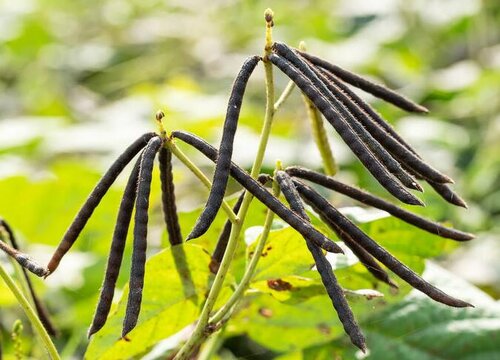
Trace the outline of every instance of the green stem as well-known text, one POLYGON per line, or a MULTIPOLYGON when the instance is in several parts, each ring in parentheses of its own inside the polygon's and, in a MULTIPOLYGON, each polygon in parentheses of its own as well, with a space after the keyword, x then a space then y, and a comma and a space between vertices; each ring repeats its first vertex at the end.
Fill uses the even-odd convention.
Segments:
POLYGON ((288 98, 292 92, 295 88, 295 84, 293 81, 289 81, 289 82, 278 99, 274 104, 274 112, 277 112, 288 98))
POLYGON ((207 341, 198 355, 197 360, 212 360, 215 355, 219 349, 222 344, 223 340, 223 336, 225 329, 225 325, 207 341))
MULTIPOLYGON (((314 139, 321 156, 325 173, 330 176, 336 175, 337 169, 337 165, 330 146, 321 114, 312 102, 303 93, 303 98, 311 124, 314 139)), ((306 52, 306 46, 304 42, 299 43, 299 49, 306 52)))
MULTIPOLYGON (((212 184, 211 182, 199 168, 181 151, 171 139, 166 139, 165 144, 172 153, 209 189, 211 188, 212 184)), ((225 211, 230 221, 234 224, 239 222, 239 217, 233 212, 232 208, 228 205, 226 201, 223 201, 222 206, 223 211, 225 211)))
MULTIPOLYGON (((274 213, 268 209, 266 216, 263 229, 251 259, 245 270, 245 272, 241 281, 234 292, 224 306, 218 310, 216 314, 210 319, 210 323, 216 324, 227 317, 226 315, 229 314, 234 307, 241 299, 244 292, 248 286, 253 276, 268 238, 274 217, 274 213)), ((277 197, 280 191, 276 181, 273 181, 273 194, 277 197)))
MULTIPOLYGON (((206 328, 208 324, 211 313, 222 287, 231 262, 238 243, 238 239, 242 229, 243 223, 253 196, 250 192, 246 192, 238 213, 239 221, 233 223, 233 225, 227 247, 211 288, 206 300, 199 319, 191 336, 175 356, 174 360, 188 360, 191 354, 197 346, 207 335, 206 328)), ((271 33, 272 25, 272 14, 271 21, 267 21, 268 10, 266 10, 266 42, 264 60, 266 91, 266 107, 264 123, 255 160, 252 167, 251 174, 252 178, 257 178, 260 172, 271 130, 274 113, 274 84, 272 64, 266 58, 270 54, 272 43, 271 33)))
POLYGON ((337 170, 337 165, 330 146, 326 133, 323 120, 319 111, 314 105, 307 97, 303 96, 303 97, 311 124, 313 136, 317 147, 320 153, 322 159, 324 170, 327 175, 332 176, 336 174, 337 170))
POLYGON ((24 311, 32 325, 42 340, 49 355, 51 359, 55 360, 59 360, 60 358, 56 348, 52 341, 35 312, 26 298, 10 276, 0 264, 0 276, 4 281, 14 295, 24 311))

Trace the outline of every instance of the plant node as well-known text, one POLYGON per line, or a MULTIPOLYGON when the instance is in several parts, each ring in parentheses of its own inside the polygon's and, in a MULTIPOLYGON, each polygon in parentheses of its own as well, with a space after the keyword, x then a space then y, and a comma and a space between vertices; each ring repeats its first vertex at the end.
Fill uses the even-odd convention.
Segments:
POLYGON ((160 135, 164 140, 166 136, 166 131, 162 120, 165 116, 164 112, 162 110, 158 110, 155 115, 155 118, 158 124, 158 127, 160 135))
POLYGON ((266 22, 266 33, 265 40, 266 38, 265 47, 265 52, 264 61, 267 61, 267 57, 271 54, 273 41, 272 40, 272 28, 274 25, 274 15, 273 11, 269 8, 267 10, 266 8, 264 15, 266 22))

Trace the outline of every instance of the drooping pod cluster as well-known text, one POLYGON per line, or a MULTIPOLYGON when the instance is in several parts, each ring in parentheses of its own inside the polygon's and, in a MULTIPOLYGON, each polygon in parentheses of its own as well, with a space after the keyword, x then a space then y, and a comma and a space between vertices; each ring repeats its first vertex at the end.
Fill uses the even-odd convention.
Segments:
POLYGON ((404 188, 420 190, 420 186, 416 182, 414 176, 425 179, 432 184, 444 184, 453 182, 449 177, 439 172, 423 161, 407 143, 400 143, 401 139, 389 125, 370 106, 351 91, 342 81, 347 82, 386 100, 406 110, 421 112, 426 112, 424 108, 382 86, 370 82, 360 77, 337 67, 311 56, 306 57, 301 53, 281 43, 274 43, 274 53, 268 58, 274 64, 292 80, 317 107, 372 174, 390 193, 403 202, 415 205, 422 203, 404 188))
POLYGON ((474 235, 444 226, 436 222, 427 219, 397 206, 381 198, 362 190, 351 186, 334 179, 333 177, 322 174, 300 166, 287 167, 286 172, 292 176, 313 182, 326 188, 342 194, 362 203, 366 205, 374 207, 387 212, 393 216, 424 230, 442 237, 452 239, 458 241, 467 241, 473 239, 474 235))
MULTIPOLYGON (((214 250, 211 257, 211 262, 209 266, 211 271, 216 274, 218 269, 226 250, 232 228, 232 224, 230 220, 227 220, 223 227, 222 231, 220 233, 214 250)), ((245 193, 245 191, 242 191, 237 200, 233 208, 233 212, 236 214, 239 211, 243 201, 245 193)), ((263 185, 264 185, 273 179, 271 176, 267 174, 260 174, 257 181, 263 185)))
MULTIPOLYGON (((393 287, 398 287, 391 279, 382 264, 411 286, 427 295, 434 300, 453 307, 467 307, 472 305, 445 293, 426 281, 396 258, 360 229, 317 192, 297 179, 303 178, 337 191, 364 203, 387 211, 400 219, 424 230, 441 236, 459 241, 472 240, 473 235, 449 228, 409 212, 375 196, 368 193, 341 183, 330 177, 299 167, 291 167, 279 172, 277 178, 280 187, 292 210, 286 208, 283 204, 247 173, 232 162, 230 168, 230 175, 256 198, 303 235, 316 263, 326 289, 345 329, 354 344, 363 350, 365 349, 364 338, 360 331, 344 298, 339 296, 339 287, 335 279, 330 264, 326 265, 319 255, 318 251, 323 243, 314 240, 318 233, 303 210, 302 198, 354 253, 373 276, 393 287)), ((213 162, 217 161, 219 155, 216 149, 199 137, 183 131, 174 131, 171 137, 179 139, 197 149, 213 162)))
MULTIPOLYGON (((329 251, 340 252, 327 241, 319 236, 304 212, 300 197, 304 200, 353 252, 375 278, 393 287, 397 286, 382 265, 388 268, 406 282, 435 300, 451 306, 462 307, 471 305, 450 296, 428 283, 365 234, 316 191, 297 179, 306 179, 348 196, 367 205, 381 209, 410 224, 437 235, 459 241, 472 240, 473 235, 449 228, 403 209, 389 202, 363 191, 341 183, 330 177, 299 167, 292 167, 279 174, 278 181, 293 213, 285 212, 282 204, 241 169, 231 162, 234 138, 237 128, 239 109, 247 82, 258 61, 258 57, 253 57, 245 62, 234 84, 228 106, 219 152, 200 138, 182 131, 173 131, 172 136, 180 139, 196 148, 216 163, 212 188, 206 205, 188 238, 195 238, 207 231, 220 208, 229 176, 233 177, 248 191, 303 235, 319 269, 332 268, 321 266, 322 261, 317 251, 321 247, 329 251)), ((427 109, 385 87, 309 54, 293 49, 282 43, 274 43, 264 61, 269 61, 287 75, 320 112, 377 181, 390 193, 399 200, 409 205, 424 205, 422 201, 408 190, 424 191, 417 180, 426 180, 445 201, 466 208, 465 202, 447 186, 454 181, 424 161, 373 108, 349 88, 347 84, 357 87, 406 111, 421 113, 426 113, 427 109)), ((364 340, 346 304, 333 303, 346 330, 354 344, 364 350, 364 340)), ((232 225, 228 221, 221 235, 213 259, 213 265, 220 261, 232 225)), ((324 270, 320 270, 327 291, 331 298, 337 298, 334 277, 324 270)))
MULTIPOLYGON (((277 215, 306 238, 328 252, 339 253, 343 253, 342 248, 312 226, 309 222, 305 221, 302 217, 289 210, 282 202, 271 194, 259 181, 252 178, 249 174, 234 163, 230 163, 230 174, 235 180, 256 198, 277 215)), ((212 161, 216 162, 218 158, 218 151, 212 146, 202 139, 190 133, 183 131, 175 131, 171 134, 173 138, 179 139, 195 148, 212 161)))
POLYGON ((46 276, 47 272, 46 268, 40 265, 28 255, 21 252, 18 242, 11 227, 4 219, 0 218, 0 250, 1 250, 11 257, 21 265, 22 272, 32 301, 35 306, 36 311, 39 318, 49 335, 55 336, 59 333, 51 321, 49 313, 47 309, 36 293, 31 279, 27 271, 29 271, 40 277, 46 276), (4 241, 3 240, 10 242, 10 245, 4 241))
MULTIPOLYGON (((343 291, 336 278, 333 272, 332 267, 320 248, 313 243, 305 239, 308 248, 315 262, 316 266, 326 290, 339 317, 344 327, 344 329, 349 336, 352 342, 364 352, 366 348, 365 339, 360 329, 348 304, 343 291)), ((305 220, 311 222, 306 212, 303 204, 291 177, 285 171, 278 171, 276 175, 276 179, 282 192, 290 206, 291 210, 300 215, 305 220)))
MULTIPOLYGON (((445 184, 454 182, 447 175, 443 174, 421 159, 414 149, 401 138, 394 130, 374 109, 351 90, 346 83, 360 88, 407 111, 426 113, 427 109, 398 94, 393 91, 316 57, 276 42, 272 47, 272 53, 263 61, 270 61, 293 81, 310 101, 314 104, 376 180, 390 193, 402 202, 413 205, 425 204, 408 190, 424 191, 416 179, 424 179, 447 201, 456 205, 466 207, 466 203, 445 184)), ((244 64, 234 83, 224 124, 219 156, 213 178, 213 185, 205 208, 202 212, 188 238, 196 238, 208 230, 220 207, 229 175, 229 162, 232 156, 233 143, 238 121, 238 117, 246 84, 259 59, 255 56, 248 59, 244 64)))
MULTIPOLYGON (((423 113, 426 109, 393 91, 316 57, 278 42, 266 48, 266 57, 252 56, 245 61, 233 85, 227 109, 219 151, 194 134, 182 131, 173 131, 168 138, 165 132, 144 134, 128 147, 111 166, 98 183, 67 230, 46 269, 39 266, 17 251, 0 244, 0 248, 15 258, 24 267, 40 276, 46 276, 56 270, 61 260, 75 242, 99 203, 118 176, 134 158, 138 157, 129 177, 119 208, 103 284, 89 336, 100 330, 107 321, 123 258, 127 235, 134 211, 133 249, 127 306, 122 332, 123 339, 136 326, 140 312, 145 271, 149 201, 154 163, 157 153, 159 158, 163 215, 171 246, 182 244, 183 240, 176 209, 171 159, 170 140, 179 139, 200 152, 216 164, 208 201, 187 239, 197 238, 208 230, 223 203, 229 176, 233 177, 243 188, 233 209, 234 214, 238 213, 246 194, 250 194, 302 235, 313 258, 327 293, 351 341, 363 351, 366 347, 365 340, 323 251, 342 253, 341 247, 315 228, 305 210, 304 203, 310 206, 355 255, 375 278, 393 287, 397 287, 385 268, 390 270, 407 283, 439 302, 456 307, 472 306, 447 294, 427 282, 378 244, 341 213, 328 200, 302 181, 306 180, 345 195, 366 205, 376 207, 410 224, 436 235, 459 241, 472 240, 473 235, 449 228, 410 212, 364 191, 342 183, 331 177, 297 166, 277 171, 274 179, 286 200, 285 204, 264 186, 274 178, 263 174, 256 179, 232 162, 233 145, 246 86, 252 74, 261 59, 268 66, 274 65, 290 78, 325 118, 377 181, 398 200, 411 205, 424 205, 410 190, 424 191, 417 180, 424 180, 447 201, 456 205, 466 207, 465 202, 447 186, 452 180, 425 162, 374 109, 349 88, 348 84, 368 92, 407 111, 423 113)), ((210 263, 210 270, 216 274, 226 251, 234 220, 230 215, 221 232, 210 263)), ((164 113, 159 112, 156 118, 160 123, 164 113)), ((269 27, 273 18, 266 18, 269 27)))
MULTIPOLYGON (((166 227, 171 245, 177 245, 183 242, 176 210, 170 151, 164 147, 165 136, 154 133, 146 133, 133 142, 115 161, 101 179, 93 190, 69 227, 51 259, 45 273, 39 275, 47 276, 56 270, 61 260, 75 242, 96 208, 118 176, 131 161, 139 154, 138 158, 130 174, 119 208, 104 279, 96 311, 88 335, 92 335, 103 327, 109 314, 114 294, 116 282, 121 268, 127 235, 133 212, 135 207, 133 237, 134 235, 127 308, 122 331, 123 338, 136 326, 141 307, 144 282, 147 242, 147 229, 150 191, 155 158, 159 152, 162 205, 166 227)), ((157 120, 161 121, 163 115, 160 111, 157 115, 157 120)))

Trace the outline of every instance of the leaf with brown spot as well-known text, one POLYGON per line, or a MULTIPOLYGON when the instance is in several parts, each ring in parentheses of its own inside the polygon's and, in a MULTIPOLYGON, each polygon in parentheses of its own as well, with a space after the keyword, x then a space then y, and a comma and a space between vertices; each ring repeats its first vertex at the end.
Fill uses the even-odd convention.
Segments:
POLYGON ((289 291, 292 289, 292 285, 288 282, 284 281, 281 279, 269 279, 271 280, 267 280, 267 283, 268 287, 274 290, 279 291, 289 291))
POLYGON ((260 315, 266 318, 271 318, 273 315, 273 311, 271 309, 267 308, 260 308, 258 312, 259 312, 260 315))

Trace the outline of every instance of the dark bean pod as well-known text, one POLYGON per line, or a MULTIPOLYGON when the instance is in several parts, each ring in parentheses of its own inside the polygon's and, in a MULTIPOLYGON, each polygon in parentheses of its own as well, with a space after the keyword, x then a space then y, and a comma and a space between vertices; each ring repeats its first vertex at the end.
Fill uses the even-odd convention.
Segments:
POLYGON ((468 207, 466 202, 457 194, 452 190, 446 184, 442 184, 429 181, 428 180, 429 185, 445 200, 451 204, 462 207, 467 209, 468 207))
POLYGON ((297 50, 305 58, 315 65, 325 69, 327 71, 332 73, 340 78, 344 81, 398 107, 409 112, 428 113, 428 109, 420 105, 384 86, 372 82, 358 75, 310 54, 297 50))
POLYGON ((232 156, 234 139, 237 128, 239 116, 246 85, 253 71, 260 60, 260 56, 253 56, 246 60, 234 82, 230 98, 228 104, 219 151, 219 156, 217 160, 211 190, 206 205, 187 239, 193 239, 202 235, 207 231, 214 219, 222 203, 224 196, 229 176, 229 170, 232 156))
POLYGON ((21 266, 39 277, 46 277, 49 273, 46 267, 43 266, 39 264, 29 256, 25 254, 21 253, 18 252, 15 256, 14 258, 21 266))
MULTIPOLYGON (((456 193, 452 190, 450 188, 447 184, 439 183, 432 181, 428 179, 424 179, 434 190, 438 195, 450 204, 462 207, 466 209, 468 208, 467 203, 456 193)), ((419 173, 413 169, 403 164, 404 167, 418 179, 422 180, 424 177, 419 173)))
POLYGON ((473 239, 474 235, 450 228, 444 226, 436 222, 424 218, 401 208, 391 203, 362 190, 356 188, 340 182, 329 176, 298 166, 286 168, 287 172, 292 176, 310 181, 327 188, 345 195, 362 203, 385 211, 398 218, 421 229, 439 236, 459 241, 465 241, 473 239))
POLYGON ((120 272, 128 232, 137 193, 137 186, 142 154, 136 162, 126 185, 120 205, 118 213, 110 250, 110 255, 108 259, 104 278, 97 307, 94 315, 92 324, 88 332, 88 338, 101 329, 106 322, 110 311, 115 290, 116 283, 120 272))
POLYGON ((147 242, 147 232, 149 201, 152 173, 155 156, 162 145, 164 141, 159 137, 154 137, 148 143, 143 153, 140 166, 139 179, 137 190, 134 232, 134 242, 132 258, 131 274, 129 284, 129 293, 125 318, 123 323, 122 336, 123 338, 136 326, 141 306, 144 282, 147 242))
MULTIPOLYGON (((217 273, 219 267, 227 247, 227 246, 232 228, 232 224, 230 220, 227 220, 220 234, 214 251, 211 257, 211 262, 209 266, 213 274, 217 273)), ((237 214, 241 206, 245 193, 245 191, 243 191, 238 198, 236 203, 233 208, 233 213, 237 214)))
MULTIPOLYGON (((221 262, 223 258, 229 239, 232 228, 232 224, 230 220, 227 220, 220 234, 214 251, 212 255, 211 260, 209 267, 212 273, 216 274, 219 268, 221 262)), ((245 191, 243 191, 238 198, 236 203, 233 208, 233 212, 236 214, 238 213, 242 203, 245 195, 245 191)), ((268 174, 259 174, 257 181, 263 185, 270 181, 272 181, 272 177, 268 174)))
MULTIPOLYGON (((22 272, 25 279, 32 300, 40 320, 49 335, 53 336, 57 336, 58 332, 51 319, 48 311, 36 293, 33 284, 25 267, 20 263, 22 272)), ((4 220, 0 218, 0 228, 4 229, 12 247, 12 248, 2 241, 0 239, 0 248, 13 257, 19 262, 15 257, 21 255, 20 248, 13 231, 9 224, 4 220)), ((47 269, 40 271, 41 266, 36 264, 36 273, 42 274, 41 277, 46 276, 48 272, 47 269)), ((23 254, 26 258, 28 256, 23 254)))
POLYGON ((307 204, 318 214, 323 222, 331 229, 335 232, 344 243, 354 254, 365 268, 377 279, 389 285, 394 288, 399 288, 390 278, 389 275, 370 254, 355 242, 346 232, 342 231, 339 227, 323 214, 321 212, 315 204, 304 199, 307 204))
POLYGON ((48 270, 44 267, 40 265, 28 255, 17 250, 11 247, 6 243, 0 239, 0 249, 15 260, 22 268, 27 270, 39 277, 44 277, 48 275, 48 270))
POLYGON ((315 68, 310 66, 305 60, 286 45, 281 43, 274 43, 273 48, 277 53, 296 67, 305 77, 309 79, 312 83, 323 95, 329 102, 332 107, 338 112, 340 119, 344 121, 345 125, 350 127, 353 132, 358 136, 364 146, 366 152, 372 151, 374 156, 385 166, 387 170, 400 180, 403 185, 409 188, 421 191, 423 191, 414 178, 403 169, 398 161, 368 132, 357 117, 353 115, 341 93, 331 83, 322 73, 315 68))
POLYGON ((453 307, 468 307, 473 305, 466 302, 450 296, 426 281, 397 259, 373 240, 334 207, 324 198, 314 190, 299 181, 293 181, 300 194, 310 202, 315 204, 322 213, 339 228, 344 231, 356 242, 374 257, 397 275, 413 287, 427 295, 434 300, 453 307))
POLYGON ((169 241, 172 246, 183 243, 183 239, 179 223, 175 199, 175 190, 172 171, 172 154, 167 148, 162 147, 159 151, 160 177, 161 181, 162 201, 162 205, 165 223, 167 228, 167 232, 169 237, 169 241))
POLYGON ((20 251, 20 248, 18 244, 14 233, 12 228, 11 227, 8 223, 8 222, 1 218, 0 219, 0 228, 3 228, 5 231, 11 244, 13 249, 20 251))
MULTIPOLYGON (((389 277, 389 276, 370 254, 367 252, 349 237, 349 235, 342 231, 339 233, 339 228, 333 223, 322 213, 319 210, 315 204, 304 200, 316 211, 321 218, 331 229, 335 231, 344 242, 353 252, 357 256, 360 261, 368 270, 371 273, 378 279, 388 284, 393 287, 397 288, 397 286, 389 277)), ((302 201, 300 201, 300 197, 290 196, 290 200, 286 194, 292 192, 287 189, 283 190, 282 186, 287 187, 293 186, 293 192, 297 192, 291 179, 287 179, 279 172, 279 177, 277 176, 278 181, 280 181, 280 186, 292 209, 297 208, 303 207, 302 201)))
POLYGON ((413 153, 418 156, 417 152, 398 134, 388 122, 383 119, 371 105, 366 102, 353 91, 340 79, 334 74, 329 72, 322 68, 320 68, 323 73, 342 90, 346 94, 361 108, 366 112, 369 116, 373 120, 403 146, 413 153))
POLYGON ((95 209, 99 204, 101 200, 121 172, 126 166, 148 142, 152 138, 158 135, 154 133, 146 133, 139 138, 126 149, 110 167, 100 180, 89 196, 64 235, 59 245, 48 264, 48 269, 51 273, 55 271, 59 264, 62 258, 72 246, 80 234, 95 209))
MULTIPOLYGON (((331 265, 328 261, 320 248, 305 238, 308 249, 313 257, 319 274, 326 290, 336 311, 345 331, 349 336, 352 343, 364 352, 366 351, 366 342, 361 330, 357 323, 346 299, 344 293, 335 276, 331 265)), ((290 206, 291 210, 308 222, 311 222, 305 210, 302 202, 289 175, 283 171, 276 172, 276 179, 282 192, 290 206)))
POLYGON ((278 170, 275 175, 275 178, 278 184, 281 191, 285 197, 289 205, 291 210, 298 214, 302 218, 308 222, 311 222, 309 217, 306 212, 304 205, 296 189, 292 179, 289 174, 282 170, 278 170))
MULTIPOLYGON (((329 252, 341 253, 342 249, 336 244, 318 231, 313 226, 302 219, 285 206, 264 187, 260 183, 254 179, 246 172, 232 162, 230 167, 231 176, 260 201, 302 235, 329 252)), ((202 139, 192 134, 182 131, 173 131, 172 136, 181 140, 194 147, 212 161, 215 162, 217 158, 217 150, 202 139)))
POLYGON ((403 164, 412 169, 421 173, 424 178, 441 183, 452 183, 453 179, 435 169, 420 158, 413 148, 404 141, 380 115, 374 110, 346 85, 332 74, 324 72, 322 72, 325 76, 325 80, 341 100, 374 137, 381 144, 403 164))
POLYGON ((329 121, 345 142, 382 186, 398 199, 406 203, 414 205, 424 205, 421 201, 404 188, 382 165, 379 161, 370 151, 366 151, 366 148, 359 138, 345 122, 341 121, 338 113, 328 102, 318 89, 289 62, 278 55, 272 53, 268 59, 290 78, 315 105, 325 117, 329 121))
POLYGON ((15 259, 19 252, 0 239, 0 250, 1 250, 7 255, 14 259, 15 259))

